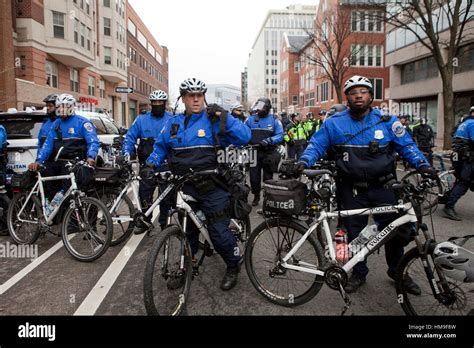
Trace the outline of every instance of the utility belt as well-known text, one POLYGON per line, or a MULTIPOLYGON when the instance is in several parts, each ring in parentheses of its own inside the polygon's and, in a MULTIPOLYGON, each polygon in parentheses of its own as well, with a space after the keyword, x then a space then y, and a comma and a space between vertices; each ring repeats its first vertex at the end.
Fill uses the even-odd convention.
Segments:
POLYGON ((390 173, 390 174, 380 177, 376 179, 364 181, 354 181, 348 178, 347 177, 342 179, 341 181, 346 182, 350 182, 353 187, 354 188, 360 190, 367 190, 371 187, 376 186, 382 186, 390 181, 395 180, 396 180, 396 176, 394 174, 390 173))

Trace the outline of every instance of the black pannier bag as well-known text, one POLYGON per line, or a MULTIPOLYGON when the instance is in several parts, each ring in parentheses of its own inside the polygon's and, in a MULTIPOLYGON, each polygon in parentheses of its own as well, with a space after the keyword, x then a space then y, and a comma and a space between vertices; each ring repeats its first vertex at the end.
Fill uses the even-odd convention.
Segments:
POLYGON ((250 188, 246 184, 242 183, 236 183, 231 187, 230 192, 231 196, 230 201, 230 209, 229 214, 231 218, 238 219, 245 219, 249 215, 252 210, 252 206, 248 202, 248 196, 250 192, 250 188))
POLYGON ((97 167, 95 168, 94 181, 95 183, 102 184, 115 185, 119 184, 121 177, 122 174, 121 169, 117 168, 97 167))
POLYGON ((269 212, 287 215, 298 215, 302 213, 306 206, 306 196, 307 188, 305 184, 297 180, 293 179, 294 180, 271 180, 265 181, 263 189, 264 193, 263 208, 264 211, 269 212))
POLYGON ((27 172, 19 173, 15 173, 12 177, 11 182, 11 186, 15 188, 20 188, 23 190, 27 190, 33 187, 36 182, 37 178, 37 173, 32 171, 25 171, 27 172))

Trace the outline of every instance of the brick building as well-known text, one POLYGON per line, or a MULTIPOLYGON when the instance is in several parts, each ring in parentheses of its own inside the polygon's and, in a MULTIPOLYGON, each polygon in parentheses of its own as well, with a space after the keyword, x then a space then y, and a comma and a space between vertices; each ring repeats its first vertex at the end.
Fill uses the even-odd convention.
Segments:
MULTIPOLYGON (((342 41, 341 51, 348 54, 340 54, 341 59, 345 59, 349 67, 343 76, 343 83, 350 77, 357 74, 368 77, 373 83, 375 95, 373 106, 379 106, 388 99, 385 95, 385 89, 389 87, 389 69, 385 67, 384 57, 385 47, 385 24, 375 21, 375 11, 381 10, 376 6, 367 6, 359 2, 355 5, 351 1, 322 0, 319 4, 314 25, 314 32, 322 37, 330 38, 338 30, 333 30, 332 25, 350 27, 350 31, 342 41)), ((332 82, 319 64, 315 64, 313 60, 322 61, 319 51, 315 47, 315 40, 308 40, 299 51, 299 84, 298 103, 292 109, 297 112, 306 113, 310 111, 317 113, 321 110, 327 110, 333 105, 338 103, 337 94, 332 82)), ((346 103, 346 98, 342 92, 342 103, 346 103)), ((337 53, 331 56, 338 57, 337 53)))
POLYGON ((128 2, 127 5, 127 26, 128 48, 128 58, 129 62, 128 71, 128 86, 134 88, 134 93, 130 94, 128 102, 130 122, 143 110, 147 110, 150 103, 148 97, 152 90, 160 89, 168 92, 168 49, 158 43, 128 2))
MULTIPOLYGON (((42 0, 20 1, 9 0, 0 2, 0 10, 2 34, 0 40, 0 110, 11 108, 21 110, 31 106, 43 108, 43 99, 46 95, 54 93, 68 93, 75 96, 79 104, 79 108, 108 110, 119 125, 128 126, 130 121, 127 95, 114 93, 117 86, 126 86, 128 81, 127 68, 127 7, 126 0, 42 0)), ((142 28, 141 32, 147 31, 142 28)))

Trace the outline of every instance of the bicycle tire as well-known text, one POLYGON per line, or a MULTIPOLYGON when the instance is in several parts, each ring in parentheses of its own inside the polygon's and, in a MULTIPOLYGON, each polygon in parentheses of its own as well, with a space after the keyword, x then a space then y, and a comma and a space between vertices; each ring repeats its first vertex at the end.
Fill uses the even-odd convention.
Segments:
MULTIPOLYGON (((409 250, 401 259, 397 270, 396 279, 396 291, 402 308, 406 315, 410 316, 425 315, 433 316, 434 315, 453 315, 453 313, 449 312, 449 308, 438 301, 434 296, 423 267, 420 251, 416 247, 409 250), (417 296, 408 293, 405 288, 403 282, 404 276, 410 271, 410 276, 418 285, 422 291, 421 295, 417 296), (419 271, 422 275, 422 279, 413 279, 413 275, 415 271, 415 267, 418 267, 419 271), (427 312, 423 312, 418 308, 422 306, 427 307, 427 312), (444 309, 447 311, 441 314, 438 309, 444 309), (427 304, 418 305, 419 304, 414 302, 423 302, 427 304), (416 266, 410 270, 411 266, 416 262, 416 266), (429 297, 432 299, 430 303, 426 303, 429 297)), ((459 284, 463 284, 471 287, 470 293, 471 293, 470 303, 463 313, 458 313, 458 315, 467 315, 470 311, 474 310, 474 295, 472 295, 472 284, 457 282, 447 278, 448 284, 451 289, 459 292, 459 284)), ((438 278, 432 260, 431 256, 429 256, 429 262, 435 274, 435 278, 438 278)), ((452 306, 461 304, 465 300, 467 301, 467 296, 463 296, 466 298, 459 298, 459 302, 455 302, 452 306)))
MULTIPOLYGON (((111 188, 106 188, 105 190, 101 190, 99 194, 101 201, 105 203, 111 215, 113 224, 113 235, 109 246, 116 246, 121 244, 128 239, 131 235, 135 227, 135 223, 134 220, 129 221, 128 225, 125 230, 119 221, 117 224, 114 223, 115 212, 111 212, 110 209, 116 199, 121 193, 121 189, 111 188), (125 231, 116 235, 116 225, 119 226, 118 232, 125 231)), ((126 194, 122 196, 122 197, 118 207, 120 207, 123 202, 128 210, 128 216, 133 219, 136 212, 135 207, 130 198, 126 194)))
POLYGON ((11 201, 9 197, 5 194, 0 194, 0 208, 2 208, 3 209, 2 214, 0 221, 0 235, 8 235, 8 225, 7 221, 8 221, 7 217, 8 213, 8 209, 10 205, 11 201))
POLYGON ((38 238, 41 232, 41 228, 39 222, 40 217, 42 216, 41 205, 37 197, 32 195, 27 205, 24 210, 23 215, 27 209, 30 213, 30 214, 34 212, 35 216, 27 216, 31 219, 32 218, 37 220, 36 228, 30 228, 28 229, 31 233, 29 237, 25 239, 20 237, 17 230, 15 225, 17 213, 20 210, 29 194, 29 192, 22 192, 15 195, 12 199, 8 208, 7 217, 7 222, 9 233, 14 242, 21 245, 33 244, 38 238))
MULTIPOLYGON (((308 289, 298 295, 292 293, 280 294, 275 294, 265 288, 262 282, 258 277, 255 270, 255 264, 253 257, 256 242, 265 231, 269 231, 267 227, 271 228, 280 226, 291 228, 301 236, 306 233, 306 229, 300 224, 292 220, 277 218, 273 218, 263 222, 255 228, 249 238, 245 252, 245 264, 248 276, 252 284, 259 293, 265 298, 271 302, 286 307, 292 307, 304 304, 316 296, 320 290, 324 282, 323 277, 303 272, 294 271, 294 274, 306 274, 312 279, 307 281, 309 285, 308 289)), ((324 255, 321 247, 314 239, 311 234, 306 241, 310 242, 302 245, 309 245, 314 251, 318 268, 321 268, 325 263, 324 255)), ((268 267, 261 272, 271 277, 271 273, 277 266, 272 269, 268 267)), ((275 272, 288 273, 293 271, 286 269, 286 271, 279 269, 275 272)), ((285 248, 288 252, 292 247, 291 242, 290 245, 285 245, 285 248)), ((277 255, 271 256, 273 264, 276 261, 277 255)), ((258 264, 264 264, 263 261, 258 264)))
MULTIPOLYGON (((168 227, 163 231, 162 235, 156 239, 148 255, 144 275, 144 298, 145 308, 148 315, 156 316, 171 315, 175 316, 182 315, 186 307, 192 280, 192 262, 191 249, 188 241, 181 229, 176 224, 168 227), (163 276, 163 274, 156 276, 157 280, 162 280, 163 286, 166 281, 166 289, 172 291, 182 289, 182 292, 178 294, 177 303, 172 309, 169 314, 158 308, 154 296, 154 278, 157 268, 155 268, 160 253, 163 247, 170 249, 170 238, 176 238, 180 243, 184 243, 185 255, 181 255, 184 259, 185 274, 176 275, 181 270, 177 270, 175 274, 163 276), (181 285, 177 289, 170 289, 169 285, 171 281, 176 281, 177 278, 179 282, 185 282, 181 285)), ((165 298, 165 296, 160 296, 160 300, 165 298)), ((164 300, 160 302, 168 302, 164 300)))
MULTIPOLYGON (((443 186, 440 181, 436 181, 431 190, 425 194, 425 198, 421 207, 424 215, 432 211, 433 208, 437 206, 439 199, 444 193, 443 186)), ((407 180, 412 183, 416 186, 420 183, 421 179, 421 174, 415 171, 413 171, 403 176, 401 182, 407 180)))
MULTIPOLYGON (((98 199, 91 197, 81 197, 80 199, 83 206, 87 204, 95 205, 97 208, 97 212, 91 212, 94 214, 102 213, 102 217, 99 223, 102 227, 105 222, 105 235, 100 236, 93 228, 89 227, 93 231, 87 231, 83 239, 83 240, 92 242, 93 239, 100 247, 96 247, 92 250, 95 252, 90 255, 85 255, 81 253, 73 247, 71 241, 78 236, 73 236, 73 238, 69 238, 69 232, 74 233, 76 231, 70 231, 69 223, 75 224, 71 218, 71 216, 76 209, 69 206, 64 214, 64 218, 61 227, 62 240, 66 249, 70 255, 79 261, 84 262, 91 262, 102 256, 107 250, 111 242, 113 230, 112 231, 113 226, 112 219, 107 208, 103 202, 98 199), (101 239, 99 243, 97 243, 97 239, 101 239)), ((91 210, 87 210, 87 214, 90 214, 91 210)), ((71 228, 78 229, 77 226, 71 228)))

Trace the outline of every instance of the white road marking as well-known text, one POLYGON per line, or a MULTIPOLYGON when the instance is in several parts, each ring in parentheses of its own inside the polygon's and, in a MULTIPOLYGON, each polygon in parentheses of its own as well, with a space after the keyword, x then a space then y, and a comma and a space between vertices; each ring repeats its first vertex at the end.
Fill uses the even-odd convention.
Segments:
POLYGON ((57 243, 52 247, 48 250, 39 257, 35 259, 27 266, 20 271, 0 286, 0 295, 4 294, 8 290, 22 279, 46 260, 58 250, 63 246, 63 242, 61 241, 57 243))
POLYGON ((134 233, 127 243, 123 248, 84 300, 74 314, 75 315, 94 315, 108 293, 122 271, 137 248, 141 241, 147 234, 135 235, 134 233))

